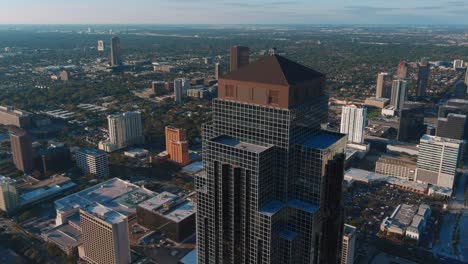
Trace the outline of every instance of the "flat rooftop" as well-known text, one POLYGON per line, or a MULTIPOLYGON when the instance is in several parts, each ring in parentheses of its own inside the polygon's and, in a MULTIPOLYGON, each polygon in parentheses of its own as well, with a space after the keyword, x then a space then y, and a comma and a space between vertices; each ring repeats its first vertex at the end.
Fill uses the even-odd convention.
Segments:
POLYGON ((96 157, 99 156, 105 155, 107 154, 103 151, 97 149, 89 148, 83 148, 78 151, 81 152, 87 155, 96 156, 96 157))
POLYGON ((343 231, 343 235, 350 236, 351 236, 355 233, 357 228, 353 226, 346 224, 345 223, 343 231))
POLYGON ((416 213, 418 208, 416 206, 412 206, 407 204, 403 204, 399 206, 395 209, 395 210, 391 217, 393 221, 392 221, 394 224, 398 224, 401 226, 408 226, 411 224, 412 220, 416 213), (395 221, 398 223, 393 222, 395 221))
POLYGON ((100 204, 96 203, 93 203, 83 208, 81 208, 82 210, 99 218, 110 224, 120 223, 126 219, 126 215, 120 213, 100 204))
POLYGON ((51 240, 57 244, 64 247, 77 247, 80 243, 81 236, 81 232, 77 229, 68 224, 64 224, 59 226, 52 229, 46 233, 48 240, 51 240))
POLYGON ((429 135, 426 134, 422 136, 421 141, 421 142, 436 143, 444 143, 461 144, 465 142, 466 141, 461 140, 446 138, 429 135))
MULTIPOLYGON (((127 216, 136 212, 136 205, 153 197, 157 194, 155 193, 126 181, 117 178, 113 178, 89 188, 55 201, 55 207, 58 212, 67 212, 79 209, 80 208, 87 211, 90 210, 92 214, 94 210, 95 215, 99 215, 99 211, 104 211, 104 209, 96 208, 96 203, 97 203, 105 208, 121 215, 127 216)), ((105 216, 103 219, 112 219, 112 217, 105 216)))
POLYGON ((323 132, 321 134, 315 135, 312 136, 305 140, 305 141, 302 145, 306 146, 307 147, 319 149, 326 149, 333 145, 334 144, 339 140, 345 136, 340 134, 335 134, 323 132))
POLYGON ((233 147, 238 149, 245 150, 255 153, 260 153, 270 148, 268 147, 262 146, 244 142, 240 141, 237 139, 227 136, 220 136, 213 139, 211 140, 214 142, 233 147))
POLYGON ((155 211, 165 204, 174 200, 178 199, 178 196, 169 192, 163 192, 139 204, 138 206, 143 208, 149 211, 155 211))
POLYGON ((188 201, 186 201, 176 206, 169 211, 164 214, 165 217, 177 223, 196 213, 196 206, 194 202, 188 201))

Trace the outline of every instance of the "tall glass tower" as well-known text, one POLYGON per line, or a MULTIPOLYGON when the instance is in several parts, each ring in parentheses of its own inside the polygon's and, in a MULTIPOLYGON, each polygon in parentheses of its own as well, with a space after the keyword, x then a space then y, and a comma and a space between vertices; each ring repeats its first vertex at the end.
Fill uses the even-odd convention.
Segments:
POLYGON ((197 215, 198 264, 276 263, 281 264, 295 263, 338 263, 343 223, 341 193, 342 189, 345 135, 321 130, 321 125, 327 118, 327 97, 324 91, 325 76, 320 73, 278 55, 272 55, 247 65, 220 78, 218 89, 218 98, 213 101, 213 120, 203 126, 203 160, 206 174, 196 177, 196 185, 198 204, 197 215))

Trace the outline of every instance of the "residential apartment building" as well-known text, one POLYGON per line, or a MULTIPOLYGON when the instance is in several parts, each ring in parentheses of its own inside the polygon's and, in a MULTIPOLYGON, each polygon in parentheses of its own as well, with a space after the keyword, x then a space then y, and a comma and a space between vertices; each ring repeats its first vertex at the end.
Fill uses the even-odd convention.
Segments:
POLYGON ((84 174, 92 174, 96 175, 100 177, 105 177, 109 175, 109 168, 107 154, 104 152, 99 150, 88 148, 83 148, 76 152, 76 163, 78 167, 82 170, 84 174))

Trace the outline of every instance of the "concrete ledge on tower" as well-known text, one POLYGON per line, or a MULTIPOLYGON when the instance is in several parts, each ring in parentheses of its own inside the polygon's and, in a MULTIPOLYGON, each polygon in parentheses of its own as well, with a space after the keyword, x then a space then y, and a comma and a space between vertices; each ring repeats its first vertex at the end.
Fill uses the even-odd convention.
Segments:
POLYGON ((259 211, 259 213, 263 214, 270 217, 274 215, 280 211, 285 207, 284 204, 279 201, 275 200, 274 200, 272 201, 271 201, 262 207, 259 211))
POLYGON ((244 150, 255 153, 260 153, 270 148, 271 147, 267 147, 253 144, 245 142, 243 142, 239 140, 229 136, 221 135, 223 136, 216 137, 211 140, 212 141, 221 144, 233 147, 239 149, 244 150))

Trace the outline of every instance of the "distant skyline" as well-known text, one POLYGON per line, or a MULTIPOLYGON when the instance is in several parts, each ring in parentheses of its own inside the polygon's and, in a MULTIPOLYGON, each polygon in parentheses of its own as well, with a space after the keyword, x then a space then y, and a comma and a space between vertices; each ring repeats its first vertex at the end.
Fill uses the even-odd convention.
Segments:
POLYGON ((74 1, 52 0, 0 0, 0 24, 468 24, 468 0, 395 0, 391 1, 379 0, 361 0, 357 1, 345 0, 209 0, 137 0, 133 1, 113 0, 84 0, 74 1))

